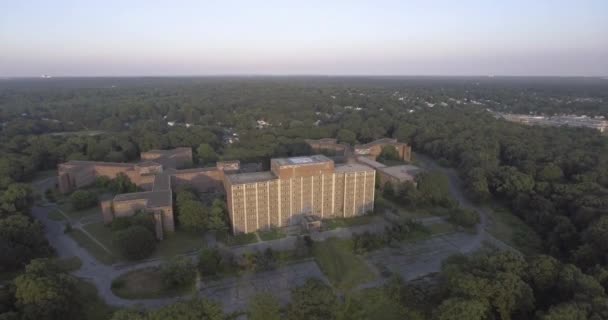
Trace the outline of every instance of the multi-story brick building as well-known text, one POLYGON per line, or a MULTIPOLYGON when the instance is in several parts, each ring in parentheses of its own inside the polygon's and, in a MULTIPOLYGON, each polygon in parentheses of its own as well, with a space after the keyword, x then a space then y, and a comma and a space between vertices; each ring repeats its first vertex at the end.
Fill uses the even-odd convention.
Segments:
POLYGON ((228 207, 234 233, 250 232, 275 226, 280 227, 300 223, 304 216, 315 216, 319 218, 351 217, 364 214, 373 210, 375 177, 375 170, 370 167, 359 164, 351 164, 335 165, 333 161, 322 155, 305 157, 271 159, 271 170, 266 172, 226 174, 225 185, 228 207))
POLYGON ((153 215, 155 221, 157 238, 162 239, 165 233, 173 232, 175 228, 173 213, 172 188, 180 186, 190 186, 201 192, 223 192, 224 172, 237 172, 240 165, 238 161, 218 162, 216 167, 184 169, 177 168, 192 165, 192 153, 190 148, 179 148, 170 150, 154 150, 141 153, 142 162, 136 163, 118 163, 87 161, 70 161, 59 165, 58 172, 58 187, 61 192, 66 193, 78 188, 93 184, 98 177, 116 178, 120 174, 124 174, 143 191, 116 195, 113 199, 100 202, 104 222, 109 223, 116 217, 130 216, 139 211, 144 211, 153 215))
POLYGON ((70 161, 59 165, 58 184, 60 191, 66 193, 93 183, 99 177, 115 178, 120 174, 124 174, 143 191, 117 195, 113 199, 100 202, 105 223, 110 223, 115 217, 130 216, 141 210, 152 214, 156 223, 157 238, 162 239, 165 233, 175 231, 172 198, 173 187, 190 186, 201 192, 225 192, 233 233, 251 232, 275 226, 280 227, 300 223, 304 217, 329 218, 358 216, 373 210, 375 181, 378 174, 381 183, 412 181, 417 171, 415 167, 406 165, 389 167, 374 161, 385 145, 394 145, 403 160, 410 160, 411 148, 393 139, 381 139, 368 144, 352 147, 337 143, 335 139, 307 140, 314 149, 328 149, 346 153, 347 164, 338 164, 324 155, 288 158, 272 159, 270 172, 242 172, 239 161, 218 162, 216 167, 184 169, 177 168, 192 165, 192 153, 190 148, 179 148, 171 150, 152 150, 141 154, 142 163, 114 163, 87 161, 70 161))

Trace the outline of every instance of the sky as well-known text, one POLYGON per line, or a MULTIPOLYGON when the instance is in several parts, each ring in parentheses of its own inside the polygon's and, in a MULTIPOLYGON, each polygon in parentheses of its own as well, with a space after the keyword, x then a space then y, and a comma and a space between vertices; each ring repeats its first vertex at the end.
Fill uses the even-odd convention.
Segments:
POLYGON ((0 0, 0 77, 50 76, 170 76, 217 75, 455 75, 608 76, 608 0, 425 0, 351 0, 265 1, 243 0, 106 0, 102 1, 76 0, 0 0))

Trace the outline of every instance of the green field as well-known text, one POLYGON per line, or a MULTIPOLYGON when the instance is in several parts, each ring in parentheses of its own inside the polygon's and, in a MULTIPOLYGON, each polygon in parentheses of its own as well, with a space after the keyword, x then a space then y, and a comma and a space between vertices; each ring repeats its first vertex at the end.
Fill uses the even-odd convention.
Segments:
POLYGON ((488 208, 488 212, 490 216, 490 225, 488 232, 498 239, 516 248, 526 254, 535 254, 541 251, 542 247, 541 239, 536 233, 536 232, 527 225, 518 217, 511 213, 508 209, 496 206, 492 209, 488 208))
POLYGON ((78 245, 85 249, 92 255, 100 262, 107 265, 113 264, 116 260, 116 258, 113 254, 108 252, 103 248, 96 243, 84 233, 80 230, 74 229, 68 233, 70 237, 76 241, 78 245))
POLYGON ((374 280, 376 276, 368 267, 362 259, 353 253, 352 245, 352 241, 348 240, 330 239, 323 242, 315 242, 313 248, 313 255, 317 262, 320 268, 336 288, 342 290, 349 290, 361 284, 374 280))
POLYGON ((160 269, 155 267, 134 270, 122 275, 113 280, 112 285, 112 289, 113 293, 122 298, 127 299, 148 299, 183 296, 187 294, 194 293, 195 289, 195 279, 190 283, 182 287, 173 289, 166 289, 163 284, 160 269))

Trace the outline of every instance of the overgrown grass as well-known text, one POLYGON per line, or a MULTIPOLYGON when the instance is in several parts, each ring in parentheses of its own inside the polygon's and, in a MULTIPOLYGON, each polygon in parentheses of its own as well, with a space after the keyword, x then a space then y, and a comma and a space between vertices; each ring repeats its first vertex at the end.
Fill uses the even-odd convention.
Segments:
POLYGON ((513 214, 507 209, 503 207, 495 206, 490 210, 487 210, 490 215, 491 221, 488 232, 497 238, 510 245, 516 248, 526 255, 530 255, 538 253, 542 250, 542 243, 540 238, 532 228, 527 225, 518 217, 513 214))
POLYGON ((262 231, 258 232, 259 237, 264 241, 267 241, 279 239, 286 237, 286 234, 281 231, 281 230, 277 228, 273 228, 267 231, 262 231))
POLYGON ((131 271, 120 276, 113 280, 111 288, 113 293, 122 298, 127 299, 150 299, 182 296, 193 293, 195 289, 195 283, 196 279, 185 285, 178 288, 167 289, 163 284, 161 272, 159 268, 155 267, 150 267, 131 271))
POLYGON ((426 227, 430 234, 431 235, 445 234, 452 233, 457 231, 457 228, 453 225, 449 223, 445 223, 441 222, 443 223, 435 223, 430 225, 426 227))
POLYGON ((353 245, 351 240, 342 240, 333 238, 322 242, 315 242, 313 246, 313 255, 321 269, 335 287, 341 290, 349 290, 361 284, 374 280, 376 277, 361 258, 357 256, 353 253, 353 245))
POLYGON ((95 259, 104 264, 109 265, 115 262, 116 258, 114 254, 108 252, 100 246, 80 230, 76 229, 72 229, 68 234, 78 243, 78 245, 85 249, 92 255, 96 258, 95 259))
POLYGON ((223 242, 225 245, 230 246, 243 245, 258 242, 257 237, 255 233, 251 233, 232 235, 226 232, 227 233, 222 233, 217 235, 218 241, 223 242))
POLYGON ((94 285, 84 280, 76 278, 77 280, 76 284, 78 295, 74 299, 78 300, 82 306, 85 315, 84 319, 91 320, 105 320, 109 319, 114 311, 114 309, 106 304, 98 295, 97 290, 94 285))
POLYGON ((82 265, 82 262, 80 258, 76 256, 65 258, 60 259, 56 259, 55 263, 56 263, 59 268, 63 271, 68 273, 80 269, 82 265))
POLYGON ((364 215, 360 216, 356 216, 354 217, 342 218, 328 219, 323 221, 322 224, 325 229, 332 230, 338 228, 349 227, 368 224, 375 218, 375 215, 364 215))
POLYGON ((377 189, 376 194, 375 206, 380 210, 384 208, 390 210, 400 217, 408 219, 413 219, 426 218, 436 216, 442 216, 447 214, 446 209, 442 208, 409 208, 390 199, 383 197, 377 189))
POLYGON ((48 214, 48 218, 54 221, 63 221, 66 219, 64 215, 60 212, 58 210, 54 209, 55 210, 51 210, 48 214))

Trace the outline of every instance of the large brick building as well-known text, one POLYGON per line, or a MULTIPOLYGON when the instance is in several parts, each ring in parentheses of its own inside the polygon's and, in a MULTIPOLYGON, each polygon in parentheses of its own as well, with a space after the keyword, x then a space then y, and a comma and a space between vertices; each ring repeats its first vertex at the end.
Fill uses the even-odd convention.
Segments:
POLYGON ((351 164, 335 165, 333 161, 322 155, 315 156, 271 159, 271 170, 266 172, 227 174, 225 181, 228 207, 234 233, 249 232, 274 226, 279 227, 300 223, 304 216, 315 216, 319 218, 351 217, 364 214, 373 210, 375 178, 375 170, 370 167, 359 164, 351 164))
POLYGON ((316 217, 320 219, 362 215, 373 210, 375 181, 378 174, 382 184, 386 182, 400 183, 404 181, 413 181, 417 168, 407 165, 388 167, 374 160, 385 145, 395 146, 402 160, 410 160, 411 150, 409 146, 392 139, 381 139, 365 145, 350 146, 339 143, 334 139, 307 140, 313 149, 333 150, 346 156, 346 164, 337 164, 325 155, 272 159, 270 171, 260 172, 244 172, 238 161, 217 162, 216 167, 183 169, 192 165, 192 151, 188 147, 169 150, 154 150, 141 153, 141 163, 116 163, 85 161, 71 161, 58 165, 58 186, 61 192, 67 193, 95 182, 98 177, 116 178, 120 174, 124 174, 143 191, 116 195, 113 199, 100 202, 105 223, 109 223, 116 217, 129 216, 143 210, 153 215, 156 225, 157 238, 162 239, 167 232, 173 232, 175 228, 172 196, 173 188, 180 186, 190 186, 201 192, 225 192, 233 233, 246 233, 275 226, 280 227, 301 223, 304 217, 316 217))
POLYGON ((116 178, 120 174, 124 174, 143 191, 116 195, 113 199, 101 201, 101 206, 104 222, 109 223, 116 217, 130 216, 141 210, 152 214, 155 221, 157 238, 162 239, 165 233, 174 231, 175 227, 173 210, 172 189, 177 186, 186 185, 194 188, 201 192, 223 192, 224 172, 237 172, 239 168, 239 161, 218 162, 216 167, 185 169, 178 169, 192 165, 192 153, 190 148, 179 148, 170 150, 154 150, 141 153, 142 162, 136 163, 117 163, 86 161, 70 161, 59 165, 58 172, 58 187, 61 192, 66 193, 94 183, 98 177, 116 178))

